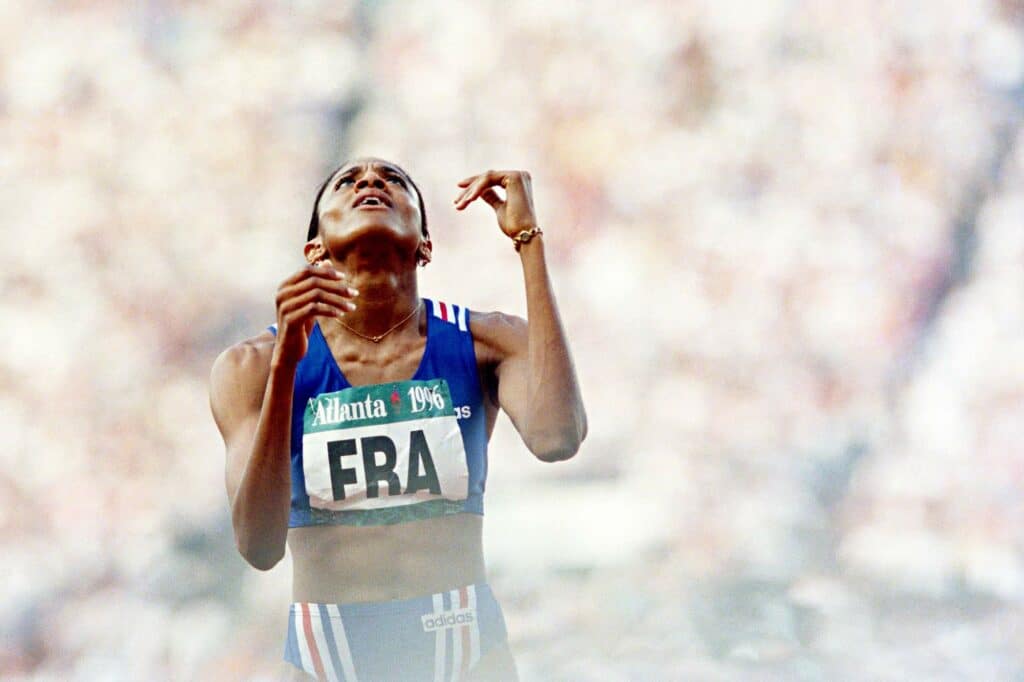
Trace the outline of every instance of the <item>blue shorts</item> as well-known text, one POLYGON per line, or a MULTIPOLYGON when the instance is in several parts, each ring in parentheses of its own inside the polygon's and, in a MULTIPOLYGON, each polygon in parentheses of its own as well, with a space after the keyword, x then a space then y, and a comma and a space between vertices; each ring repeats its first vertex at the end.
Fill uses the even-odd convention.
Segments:
POLYGON ((343 604, 293 603, 290 611, 284 659, 320 680, 346 682, 392 680, 433 682, 462 680, 480 658, 493 648, 507 643, 507 631, 501 610, 488 584, 478 583, 431 595, 402 600, 343 604))

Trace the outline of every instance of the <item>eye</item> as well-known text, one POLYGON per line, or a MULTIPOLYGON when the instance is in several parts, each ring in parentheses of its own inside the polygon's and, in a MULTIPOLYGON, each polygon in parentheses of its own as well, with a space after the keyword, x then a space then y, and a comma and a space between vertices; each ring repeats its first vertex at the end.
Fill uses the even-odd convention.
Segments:
POLYGON ((337 181, 333 188, 336 192, 344 182, 352 182, 352 176, 344 176, 337 181))
POLYGON ((389 181, 395 182, 400 185, 404 186, 404 181, 400 176, 394 175, 393 174, 388 176, 389 181))

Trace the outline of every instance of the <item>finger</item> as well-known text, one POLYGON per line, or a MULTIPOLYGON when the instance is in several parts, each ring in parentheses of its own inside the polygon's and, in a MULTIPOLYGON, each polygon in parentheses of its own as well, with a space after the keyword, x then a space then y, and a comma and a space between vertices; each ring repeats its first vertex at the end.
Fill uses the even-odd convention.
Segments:
POLYGON ((457 208, 461 208, 460 204, 466 201, 472 190, 472 188, 468 188, 462 192, 455 198, 454 203, 457 208))
POLYGON ((306 279, 278 290, 276 299, 279 304, 285 300, 295 297, 311 289, 321 289, 334 292, 339 295, 351 298, 358 295, 358 290, 345 283, 332 277, 325 273, 310 274, 306 279))
POLYGON ((479 196, 493 208, 498 209, 506 203, 493 188, 488 188, 479 196))
POLYGON ((284 313, 300 307, 311 301, 318 301, 330 304, 335 307, 341 312, 350 312, 356 308, 356 304, 347 298, 332 292, 319 289, 313 289, 286 301, 281 305, 281 309, 284 313))
POLYGON ((303 305, 292 305, 280 312, 278 317, 282 324, 294 324, 305 321, 309 316, 318 317, 325 317, 342 318, 350 311, 346 309, 342 310, 328 302, 320 300, 306 301, 303 305))
POLYGON ((300 323, 306 324, 311 319, 314 323, 317 318, 324 318, 343 319, 349 311, 340 311, 330 304, 322 301, 311 301, 303 305, 289 310, 279 316, 280 326, 294 325, 300 323))
POLYGON ((311 290, 323 290, 345 298, 353 298, 359 295, 358 290, 342 281, 332 278, 325 273, 310 274, 306 279, 281 289, 277 292, 276 303, 278 307, 288 300, 295 298, 311 290))
POLYGON ((313 284, 320 286, 324 286, 333 287, 341 289, 348 286, 346 274, 338 270, 332 268, 321 266, 310 266, 309 270, 305 277, 294 283, 288 286, 291 287, 313 284))
POLYGON ((281 282, 279 289, 286 286, 299 282, 312 275, 321 274, 325 272, 331 273, 331 276, 337 279, 343 279, 345 274, 340 271, 333 268, 329 269, 322 267, 308 264, 297 271, 281 282))
POLYGON ((466 199, 474 189, 482 184, 494 184, 498 179, 495 171, 488 170, 484 173, 469 177, 460 182, 458 186, 466 186, 466 188, 454 202, 457 204, 466 199))
POLYGON ((294 301, 305 301, 318 299, 335 303, 345 309, 350 308, 347 304, 356 299, 358 292, 350 288, 319 287, 313 286, 288 292, 278 303, 278 309, 294 306, 294 301))
POLYGON ((348 277, 347 273, 337 268, 326 258, 318 262, 317 270, 328 278, 328 281, 336 282, 343 286, 347 283, 348 277))
POLYGON ((467 194, 471 189, 471 185, 479 176, 473 176, 470 178, 468 178, 458 183, 460 187, 461 186, 465 187, 456 197, 453 203, 458 204, 467 194))
POLYGON ((311 301, 305 305, 282 316, 282 322, 284 326, 289 326, 301 323, 307 322, 309 317, 320 316, 332 316, 337 315, 336 311, 327 303, 320 301, 311 301))
POLYGON ((465 207, 468 203, 472 201, 473 188, 472 186, 461 193, 454 201, 455 206, 458 211, 465 207))
POLYGON ((460 210, 478 197, 483 190, 498 182, 501 179, 490 171, 488 173, 479 177, 473 184, 468 187, 460 198, 456 202, 456 208, 460 210))

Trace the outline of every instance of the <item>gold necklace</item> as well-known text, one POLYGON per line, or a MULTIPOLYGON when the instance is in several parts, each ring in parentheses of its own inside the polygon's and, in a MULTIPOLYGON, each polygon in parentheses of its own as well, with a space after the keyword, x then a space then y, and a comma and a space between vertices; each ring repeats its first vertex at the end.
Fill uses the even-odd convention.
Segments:
POLYGON ((343 327, 352 333, 363 338, 371 341, 375 343, 379 343, 386 336, 413 317, 420 309, 422 305, 422 301, 420 301, 410 314, 405 317, 386 331, 378 335, 366 335, 352 328, 336 317, 333 318, 343 327))

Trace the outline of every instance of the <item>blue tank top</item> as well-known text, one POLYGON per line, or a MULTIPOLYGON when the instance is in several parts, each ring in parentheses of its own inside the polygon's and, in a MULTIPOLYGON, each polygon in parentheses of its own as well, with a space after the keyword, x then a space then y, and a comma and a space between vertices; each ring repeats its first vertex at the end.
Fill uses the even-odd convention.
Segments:
MULTIPOLYGON (((462 512, 483 514, 483 499, 487 470, 487 437, 484 407, 467 308, 423 298, 428 313, 426 341, 420 365, 410 380, 353 387, 340 370, 318 324, 314 325, 309 337, 307 352, 298 365, 294 385, 291 433, 291 506, 289 527, 324 525, 381 525, 462 512)), ((277 324, 268 327, 276 336, 277 324)))

